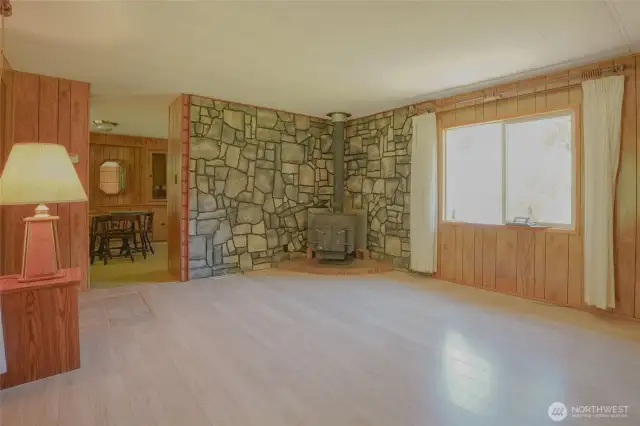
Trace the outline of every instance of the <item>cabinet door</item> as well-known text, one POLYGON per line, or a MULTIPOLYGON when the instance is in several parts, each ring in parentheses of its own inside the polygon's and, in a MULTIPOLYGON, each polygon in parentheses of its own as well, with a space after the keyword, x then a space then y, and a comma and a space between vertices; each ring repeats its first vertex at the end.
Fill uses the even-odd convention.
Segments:
POLYGON ((167 207, 153 207, 152 210, 154 212, 153 227, 153 241, 166 241, 168 237, 167 224, 167 207))
POLYGON ((160 151, 148 150, 148 176, 150 201, 155 202, 167 199, 167 155, 166 151, 160 151))

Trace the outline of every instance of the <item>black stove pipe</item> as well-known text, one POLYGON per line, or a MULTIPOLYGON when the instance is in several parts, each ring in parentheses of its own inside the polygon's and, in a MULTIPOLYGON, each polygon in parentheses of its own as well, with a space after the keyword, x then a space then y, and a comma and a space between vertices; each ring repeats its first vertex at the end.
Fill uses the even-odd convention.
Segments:
POLYGON ((350 114, 342 112, 334 112, 327 114, 333 122, 333 142, 334 164, 334 193, 333 212, 342 213, 344 210, 344 176, 345 166, 344 162, 345 142, 345 123, 350 114))

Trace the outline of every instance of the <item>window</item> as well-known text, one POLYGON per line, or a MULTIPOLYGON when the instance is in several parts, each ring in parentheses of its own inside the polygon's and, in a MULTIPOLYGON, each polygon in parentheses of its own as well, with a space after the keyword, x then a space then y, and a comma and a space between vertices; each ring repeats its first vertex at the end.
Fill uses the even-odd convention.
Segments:
POLYGON ((485 224, 507 224, 517 217, 527 217, 532 221, 545 226, 573 229, 575 220, 575 149, 573 141, 573 110, 554 113, 446 129, 444 135, 444 176, 444 220, 485 224))

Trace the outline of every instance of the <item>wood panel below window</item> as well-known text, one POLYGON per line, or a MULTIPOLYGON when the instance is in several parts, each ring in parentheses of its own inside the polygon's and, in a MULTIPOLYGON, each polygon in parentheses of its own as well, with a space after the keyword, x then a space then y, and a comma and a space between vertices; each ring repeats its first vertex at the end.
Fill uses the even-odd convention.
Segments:
POLYGON ((440 248, 438 278, 463 284, 495 290, 504 293, 566 305, 582 306, 582 272, 583 268, 582 239, 580 235, 525 228, 520 229, 476 226, 463 224, 441 223, 439 232, 440 248))

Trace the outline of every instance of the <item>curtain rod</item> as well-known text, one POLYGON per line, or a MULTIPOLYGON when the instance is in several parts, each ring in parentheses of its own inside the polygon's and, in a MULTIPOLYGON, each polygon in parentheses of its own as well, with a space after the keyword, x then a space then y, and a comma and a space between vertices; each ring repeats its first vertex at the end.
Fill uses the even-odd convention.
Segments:
MULTIPOLYGON (((543 84, 547 84, 562 81, 568 81, 576 79, 585 80, 601 77, 605 73, 616 73, 624 71, 626 67, 620 64, 611 67, 600 69, 596 69, 583 72, 580 76, 570 76, 560 77, 550 80, 542 81, 538 83, 499 92, 495 92, 490 95, 484 95, 473 98, 451 102, 440 105, 433 105, 434 101, 427 101, 416 104, 417 114, 428 112, 435 112, 439 109, 444 107, 466 103, 475 102, 480 100, 484 103, 492 102, 503 99, 504 95, 511 92, 524 90, 537 87, 543 84), (421 107, 423 104, 432 103, 430 106, 421 107)), ((514 96, 515 97, 531 95, 548 92, 549 91, 565 89, 573 87, 580 86, 580 83, 576 84, 541 90, 514 96)))

